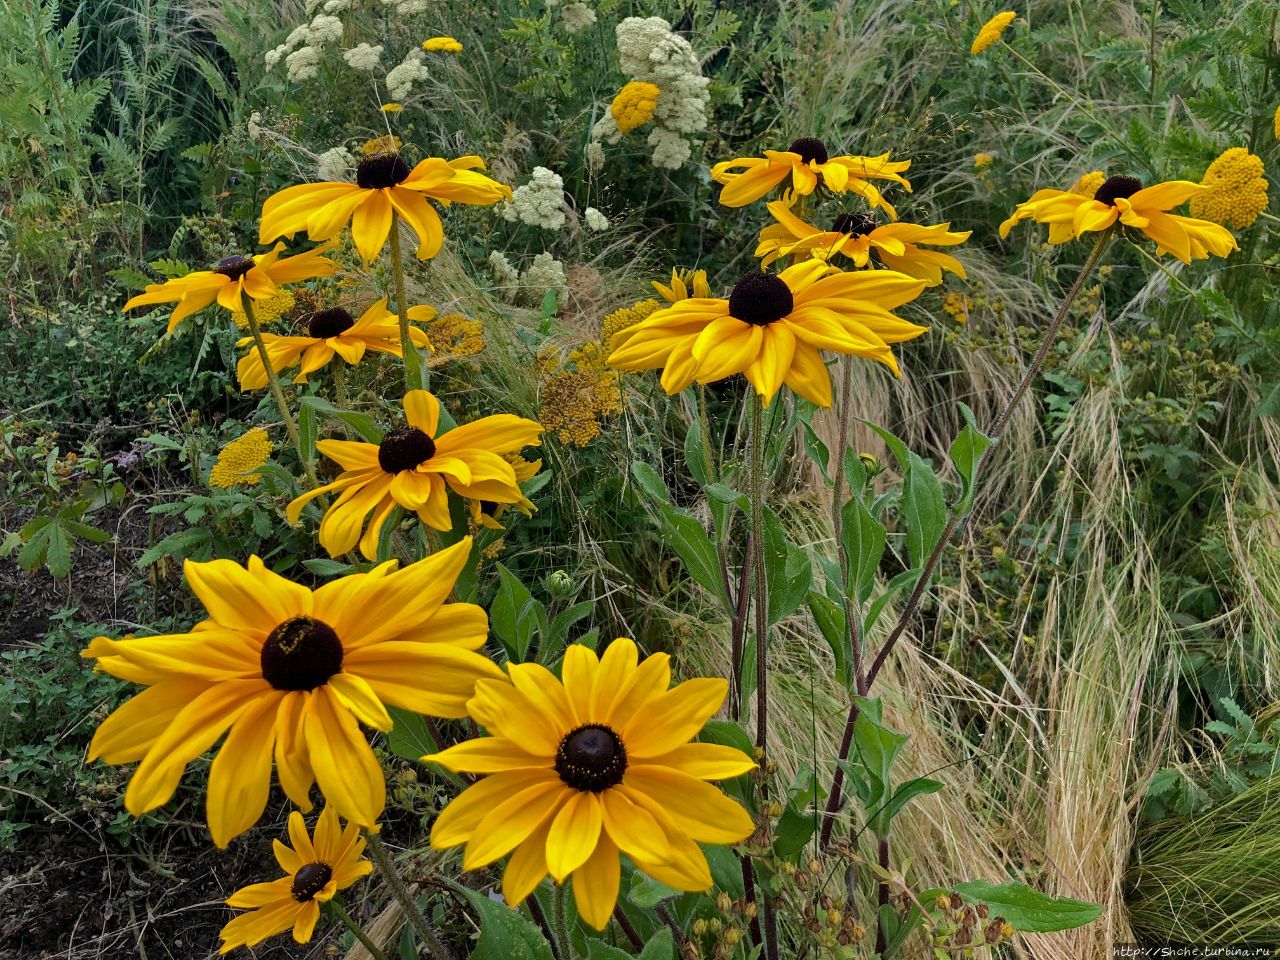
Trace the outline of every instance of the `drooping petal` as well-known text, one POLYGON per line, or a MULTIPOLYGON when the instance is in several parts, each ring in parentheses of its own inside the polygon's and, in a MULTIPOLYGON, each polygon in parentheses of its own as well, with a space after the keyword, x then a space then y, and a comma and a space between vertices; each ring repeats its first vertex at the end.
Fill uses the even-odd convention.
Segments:
POLYGON ((354 716, 342 705, 335 694, 322 685, 313 692, 304 726, 308 749, 318 785, 322 793, 344 818, 367 828, 374 827, 385 803, 385 784, 382 771, 354 716))
POLYGON ((230 841, 256 823, 264 811, 269 794, 275 733, 275 715, 281 699, 278 693, 274 696, 262 696, 238 717, 210 768, 206 809, 209 830, 216 847, 225 848, 230 841))
POLYGON ((618 895, 620 879, 620 863, 617 849, 607 836, 602 835, 590 858, 573 873, 573 890, 580 917, 593 928, 602 931, 607 927, 613 912, 618 895))

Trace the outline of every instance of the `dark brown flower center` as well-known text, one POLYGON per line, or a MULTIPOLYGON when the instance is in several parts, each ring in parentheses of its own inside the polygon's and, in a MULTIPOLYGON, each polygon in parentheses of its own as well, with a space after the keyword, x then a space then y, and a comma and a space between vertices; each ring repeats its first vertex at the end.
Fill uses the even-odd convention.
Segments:
POLYGON ((1096 191, 1094 197, 1096 201, 1109 205, 1114 205, 1114 201, 1119 198, 1129 198, 1144 187, 1138 179, 1127 176, 1118 175, 1108 178, 1096 191))
POLYGON ((363 158, 357 166, 356 181, 358 186, 365 189, 384 189, 393 187, 407 179, 411 171, 409 167, 398 153, 379 153, 363 158))
POLYGON ((313 313, 307 318, 307 327, 310 338, 323 339, 339 335, 352 327, 355 322, 350 313, 342 307, 335 307, 313 313))
POLYGON ((343 659, 343 646, 336 632, 324 622, 309 617, 302 616, 292 618, 280 624, 269 634, 261 650, 261 668, 263 677, 274 689, 292 691, 309 691, 321 686, 341 670, 343 659))
POLYGON ((212 272, 223 275, 233 280, 238 280, 255 267, 254 257, 242 255, 234 255, 222 259, 212 268, 212 272))
POLYGON ((483 515, 494 518, 500 505, 496 502, 483 499, 480 503, 480 510, 483 515))
POLYGON ((610 727, 599 724, 588 724, 576 728, 563 738, 557 751, 554 768, 564 783, 577 790, 599 792, 621 783, 627 764, 627 755, 621 739, 610 727))
POLYGON ((423 431, 411 427, 390 432, 385 435, 379 445, 378 457, 379 465, 385 473, 393 474, 412 469, 432 458, 436 450, 435 442, 423 431))
POLYGON ((878 225, 874 217, 866 213, 858 213, 854 214, 842 213, 836 217, 831 228, 833 232, 845 234, 854 237, 864 236, 875 230, 878 225))
POLYGON ((729 311, 732 316, 746 323, 759 326, 767 325, 789 314, 795 305, 792 292, 785 282, 776 276, 762 272, 753 272, 742 277, 734 287, 729 298, 729 311))
POLYGON ((828 163, 829 156, 826 146, 821 140, 814 138, 801 138, 794 141, 788 148, 789 152, 799 154, 805 163, 816 161, 821 164, 828 163))
POLYGON ((320 862, 311 862, 298 869, 294 876, 291 891, 293 898, 300 903, 311 901, 316 895, 322 891, 332 878, 333 870, 328 864, 320 862))

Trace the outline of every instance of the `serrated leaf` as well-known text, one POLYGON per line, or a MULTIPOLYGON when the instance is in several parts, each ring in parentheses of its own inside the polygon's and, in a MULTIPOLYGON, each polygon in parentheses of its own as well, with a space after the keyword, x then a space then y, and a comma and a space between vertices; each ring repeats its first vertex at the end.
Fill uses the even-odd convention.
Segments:
POLYGON ((537 926, 506 905, 479 892, 460 886, 452 886, 454 890, 465 897, 478 915, 480 934, 470 960, 554 960, 550 945, 537 926))

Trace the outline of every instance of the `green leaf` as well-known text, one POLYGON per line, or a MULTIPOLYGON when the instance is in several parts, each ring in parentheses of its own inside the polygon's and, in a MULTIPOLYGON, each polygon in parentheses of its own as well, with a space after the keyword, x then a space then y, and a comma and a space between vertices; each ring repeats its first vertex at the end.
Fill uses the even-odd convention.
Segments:
POLYGON ((701 435, 700 423, 695 419, 691 423, 686 433, 684 444, 684 452, 686 467, 699 485, 705 486, 710 480, 708 469, 707 450, 701 435))
POLYGON ((351 574, 355 569, 349 564, 327 558, 311 558, 302 561, 302 565, 312 572, 320 576, 331 577, 351 574))
POLYGON ((922 777, 909 781, 897 788, 892 797, 882 810, 879 815, 887 825, 912 799, 937 792, 943 788, 944 784, 936 780, 922 777))
POLYGON ((778 820, 775 827, 773 851, 775 855, 784 858, 790 858, 804 848, 815 832, 815 815, 812 811, 795 809, 789 805, 778 820))
POLYGON ((903 516, 907 526, 907 540, 908 556, 913 567, 921 568, 937 543, 947 519, 947 510, 941 484, 929 463, 911 452, 909 456, 909 465, 903 486, 901 506, 903 516))
POLYGON ((672 899, 681 895, 681 891, 668 886, 655 879, 644 874, 637 870, 632 874, 628 900, 641 908, 650 909, 665 900, 672 899))
POLYGON ((842 543, 848 567, 848 579, 847 594, 861 603, 869 597, 885 546, 886 538, 886 529, 867 509, 860 494, 852 497, 844 504, 841 513, 842 521, 841 525, 842 543))
POLYGON ((1016 881, 994 884, 983 881, 970 881, 958 885, 955 889, 964 899, 988 906, 992 916, 1001 916, 1019 932, 1042 933, 1076 928, 1091 922, 1101 915, 1101 906, 1068 898, 1054 898, 1016 881))
POLYGON ((769 623, 776 623, 791 615, 804 603, 811 582, 812 570, 807 553, 789 542, 779 517, 770 509, 766 507, 763 513, 764 529, 764 553, 769 623))
POLYGON ((300 403, 304 411, 309 408, 327 417, 345 422, 355 430, 364 441, 376 444, 381 441, 383 433, 368 414, 352 411, 343 411, 319 396, 305 396, 301 398, 300 403))
POLYGON ((639 960, 672 960, 674 953, 673 935, 670 929, 664 928, 649 938, 639 956, 639 960))
POLYGON ((669 504, 671 500, 669 492, 659 473, 648 463, 641 461, 634 461, 631 466, 631 474, 637 485, 648 498, 659 503, 669 504))
POLYGON ((440 748, 434 741, 429 732, 424 717, 398 707, 387 707, 388 711, 393 721, 393 726, 387 737, 388 748, 397 756, 409 761, 418 762, 425 755, 437 752, 440 748))
POLYGON ((454 890, 465 897, 479 916, 480 935, 470 960, 554 960, 550 945, 537 926, 504 904, 481 893, 461 886, 453 886, 454 890))
POLYGON ((961 478, 961 496, 953 506, 954 512, 962 517, 971 511, 976 492, 979 466, 985 452, 994 441, 977 427, 973 411, 965 404, 961 403, 960 408, 967 424, 951 445, 949 455, 961 478))
POLYGON ((849 639, 845 615, 841 606, 825 596, 811 590, 808 595, 809 607, 814 619, 830 648, 835 662, 837 680, 847 687, 851 681, 849 661, 849 639))
POLYGON ((316 443, 318 438, 318 428, 315 406, 302 403, 299 410, 298 425, 301 449, 304 460, 309 461, 314 460, 316 443))
POLYGON ((500 583, 490 611, 490 620, 493 631, 503 643, 512 661, 523 662, 540 624, 545 622, 545 611, 541 603, 534 599, 527 587, 500 562, 498 568, 500 583))
POLYGON ((700 522, 670 506, 662 509, 661 519, 664 536, 682 560, 689 575, 692 579, 724 602, 725 598, 719 563, 715 548, 700 522))

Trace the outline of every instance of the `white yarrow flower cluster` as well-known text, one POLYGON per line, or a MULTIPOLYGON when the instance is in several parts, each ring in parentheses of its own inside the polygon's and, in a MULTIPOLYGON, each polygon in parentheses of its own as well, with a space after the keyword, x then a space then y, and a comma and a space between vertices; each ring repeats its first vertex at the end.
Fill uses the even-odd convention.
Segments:
POLYGON ((357 162, 355 156, 343 146, 337 146, 317 156, 316 171, 317 179, 321 181, 341 181, 350 179, 349 173, 355 168, 357 162))
POLYGON ((588 229, 594 232, 603 232, 609 229, 609 222, 607 217, 600 211, 593 207, 587 207, 584 213, 584 222, 588 229))
POLYGON ((430 6, 429 0, 381 0, 384 6, 390 7, 398 16, 409 16, 426 13, 430 6))
POLYGON ((544 252, 536 255, 531 263, 520 275, 520 297, 525 303, 540 304, 548 290, 555 289, 559 299, 563 301, 564 291, 567 285, 567 277, 563 263, 557 260, 549 253, 544 252))
POLYGON ((309 22, 298 26, 289 35, 283 43, 267 52, 264 59, 268 70, 273 70, 282 60, 286 63, 288 81, 298 83, 318 76, 324 49, 330 45, 340 41, 343 34, 343 23, 339 18, 328 13, 319 13, 309 22))
POLYGON ((518 270, 514 267, 503 253, 495 250, 491 252, 488 258, 489 272, 496 288, 506 299, 513 299, 518 291, 520 279, 518 270))
POLYGON ((393 100, 404 100, 411 92, 414 84, 429 78, 429 72, 425 63, 425 55, 421 49, 415 49, 410 51, 403 61, 387 73, 385 80, 386 87, 393 100))
POLYGON ((512 200, 500 206, 498 212, 505 219, 511 222, 518 222, 552 231, 559 231, 566 225, 564 207, 564 183, 561 177, 548 168, 539 166, 534 168, 530 181, 514 190, 512 200))
POLYGON ((562 23, 567 32, 573 34, 594 24, 597 19, 595 11, 584 3, 576 2, 565 5, 562 14, 562 23))
POLYGON ((351 68, 362 72, 373 73, 380 67, 383 49, 382 45, 373 45, 366 43, 361 43, 355 47, 343 51, 343 59, 351 68))
MULTIPOLYGON (((630 80, 652 83, 660 89, 647 143, 653 148, 652 161, 655 166, 674 169, 686 162, 691 155, 690 136, 706 129, 709 79, 701 75, 700 61, 687 40, 672 32, 670 23, 659 17, 642 18, 630 17, 617 24, 616 33, 621 68, 630 80)), ((607 113, 594 127, 593 138, 615 144, 622 136, 612 116, 607 113)))

